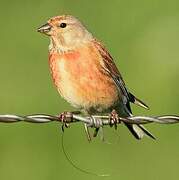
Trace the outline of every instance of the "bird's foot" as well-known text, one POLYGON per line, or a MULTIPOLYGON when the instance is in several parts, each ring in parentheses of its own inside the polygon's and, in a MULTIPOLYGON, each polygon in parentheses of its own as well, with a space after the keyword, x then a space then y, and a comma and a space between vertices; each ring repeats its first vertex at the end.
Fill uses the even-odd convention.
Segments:
POLYGON ((116 130, 117 128, 117 124, 120 123, 119 117, 116 111, 117 110, 112 110, 112 111, 109 118, 110 122, 110 127, 113 127, 114 126, 116 130))
POLYGON ((59 116, 58 114, 59 119, 62 123, 62 130, 64 133, 64 128, 68 128, 69 127, 69 123, 67 122, 71 122, 73 118, 73 113, 71 112, 63 112, 62 114, 61 112, 59 116))

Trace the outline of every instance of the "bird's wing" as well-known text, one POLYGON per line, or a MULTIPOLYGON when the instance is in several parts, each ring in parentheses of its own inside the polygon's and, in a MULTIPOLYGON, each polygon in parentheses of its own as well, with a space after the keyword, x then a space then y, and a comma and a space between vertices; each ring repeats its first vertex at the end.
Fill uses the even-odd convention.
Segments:
MULTIPOLYGON (((103 60, 101 64, 106 72, 112 77, 115 83, 122 95, 122 98, 125 110, 130 115, 132 114, 130 106, 130 102, 131 102, 135 104, 148 109, 148 106, 128 91, 123 80, 121 75, 114 62, 112 57, 101 43, 95 39, 94 40, 94 44, 98 50, 98 51, 101 56, 103 60)), ((125 124, 133 135, 138 139, 141 139, 143 136, 145 134, 154 139, 156 138, 146 129, 141 125, 137 125, 133 124, 133 125, 125 123, 125 124)))
POLYGON ((148 106, 143 102, 137 98, 131 93, 127 90, 126 86, 118 69, 116 66, 112 57, 106 49, 100 42, 95 39, 94 38, 93 42, 95 46, 98 50, 103 60, 103 61, 102 65, 104 69, 113 79, 116 85, 123 96, 122 97, 123 103, 127 105, 128 110, 131 111, 130 109, 129 102, 131 102, 144 108, 148 109, 148 106))

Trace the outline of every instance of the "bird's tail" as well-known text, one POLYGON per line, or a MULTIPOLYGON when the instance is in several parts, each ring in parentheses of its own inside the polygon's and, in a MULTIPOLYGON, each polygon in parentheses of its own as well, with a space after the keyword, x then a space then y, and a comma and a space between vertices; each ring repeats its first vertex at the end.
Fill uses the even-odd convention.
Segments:
MULTIPOLYGON (((139 140, 143 138, 144 135, 146 135, 152 138, 152 139, 156 139, 155 138, 144 126, 137 124, 131 124, 125 123, 125 124, 129 130, 133 135, 135 138, 139 140)), ((126 118, 127 115, 127 117, 129 116, 133 116, 132 113, 132 112, 129 102, 125 105, 127 106, 123 106, 124 108, 123 114, 126 118)))
POLYGON ((129 124, 125 123, 125 124, 129 130, 133 135, 136 139, 141 140, 139 139, 143 138, 144 135, 146 135, 152 138, 152 139, 156 139, 155 138, 144 126, 135 124, 129 124))

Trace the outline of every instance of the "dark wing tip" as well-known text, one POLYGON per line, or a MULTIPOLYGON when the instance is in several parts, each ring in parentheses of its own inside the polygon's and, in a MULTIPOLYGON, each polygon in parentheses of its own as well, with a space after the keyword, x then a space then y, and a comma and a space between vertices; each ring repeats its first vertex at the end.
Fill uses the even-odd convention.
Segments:
POLYGON ((130 101, 131 102, 135 104, 148 110, 149 110, 149 106, 147 105, 142 101, 134 96, 133 94, 129 93, 130 101))

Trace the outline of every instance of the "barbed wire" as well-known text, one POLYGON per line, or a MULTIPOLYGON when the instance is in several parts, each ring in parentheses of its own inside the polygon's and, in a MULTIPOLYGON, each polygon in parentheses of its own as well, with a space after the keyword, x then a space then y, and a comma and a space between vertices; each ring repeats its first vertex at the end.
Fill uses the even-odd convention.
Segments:
POLYGON ((111 125, 118 124, 122 122, 124 122, 132 124, 146 124, 151 123, 170 124, 179 123, 179 116, 175 115, 154 116, 138 116, 124 117, 116 116, 115 118, 110 116, 112 115, 98 116, 100 115, 92 116, 85 116, 79 115, 75 113, 70 112, 66 112, 59 115, 54 115, 40 114, 26 115, 22 116, 9 114, 0 115, 0 122, 5 123, 25 122, 34 123, 45 123, 54 122, 68 123, 66 124, 77 122, 81 122, 85 123, 89 127, 99 128, 105 125, 111 125))
MULTIPOLYGON (((0 122, 5 123, 27 122, 30 123, 44 123, 57 122, 61 122, 62 124, 62 129, 64 132, 64 126, 68 128, 68 124, 77 122, 81 122, 85 124, 85 129, 88 140, 91 141, 91 136, 88 130, 88 127, 96 128, 94 132, 93 137, 96 137, 98 133, 99 129, 101 129, 101 140, 105 141, 104 140, 104 138, 102 128, 103 126, 108 125, 117 127, 117 124, 123 123, 138 124, 156 123, 165 124, 170 124, 179 123, 179 116, 175 115, 153 116, 138 116, 124 117, 120 117, 118 114, 112 115, 112 113, 108 115, 102 116, 82 116, 75 112, 65 112, 58 115, 39 114, 27 115, 22 116, 9 114, 0 115, 0 122)), ((89 174, 101 177, 110 176, 107 174, 101 174, 90 172, 92 171, 85 170, 77 166, 70 158, 66 152, 65 148, 64 147, 63 132, 62 134, 62 149, 65 156, 69 163, 76 169, 86 174, 89 174)))

